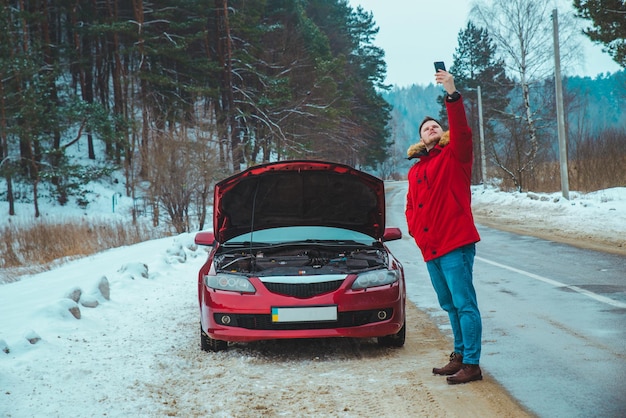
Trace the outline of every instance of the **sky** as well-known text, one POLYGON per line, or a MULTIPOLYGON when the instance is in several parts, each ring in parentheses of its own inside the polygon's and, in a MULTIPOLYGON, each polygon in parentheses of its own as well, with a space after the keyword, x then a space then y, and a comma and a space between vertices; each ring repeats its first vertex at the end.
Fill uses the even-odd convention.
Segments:
MULTIPOLYGON (((379 32, 374 43, 385 50, 385 58, 387 65, 387 83, 403 87, 414 84, 427 85, 434 82, 433 61, 444 61, 450 67, 456 46, 459 31, 465 28, 472 2, 468 0, 348 0, 353 9, 360 5, 367 11, 372 12, 379 32)), ((602 52, 601 46, 595 45, 585 35, 580 35, 584 59, 579 68, 571 71, 571 75, 589 76, 594 77, 602 73, 619 71, 621 69, 608 54, 602 52)), ((561 0, 561 4, 571 7, 571 0, 561 0)))
MULTIPOLYGON (((0 416, 18 418, 24 417, 97 416, 120 417, 135 416, 167 416, 171 409, 182 408, 193 416, 233 416, 232 411, 224 410, 234 396, 247 396, 248 391, 229 389, 247 387, 251 366, 259 366, 258 360, 238 350, 216 357, 209 357, 199 349, 196 276, 206 257, 205 249, 193 245, 193 234, 183 234, 110 250, 61 264, 49 271, 25 276, 14 282, 0 285, 0 416), (188 344, 198 347, 196 357, 187 362, 175 354, 188 344), (109 300, 98 287, 104 278, 109 284, 109 300), (227 385, 207 396, 200 395, 219 384, 227 385), (80 309, 80 320, 70 314, 68 308, 80 309), (68 297, 80 288, 78 303, 68 297), (206 379, 212 372, 214 381, 209 386, 206 379), (167 399, 177 400, 178 404, 168 405, 167 399), (218 358, 220 364, 212 364, 210 358, 218 358), (38 343, 32 344, 27 339, 38 339, 38 343)), ((568 201, 559 198, 560 194, 508 193, 480 186, 473 186, 473 203, 490 205, 495 211, 513 216, 517 214, 538 214, 556 228, 583 231, 593 234, 598 230, 616 231, 626 237, 626 187, 603 190, 587 194, 572 192, 568 201)), ((47 219, 90 216, 99 219, 127 214, 130 218, 130 199, 123 198, 113 215, 109 193, 100 193, 87 214, 82 210, 49 206, 42 199, 42 212, 47 219)), ((408 299, 419 307, 440 313, 426 279, 420 284, 406 282, 408 299)), ((414 243, 406 234, 406 225, 399 225, 408 239, 393 241, 392 251, 399 257, 419 253, 414 243)), ((397 195, 400 201, 390 205, 387 219, 403 219, 403 201, 407 182, 391 182, 403 189, 397 195)), ((266 371, 259 383, 281 385, 281 366, 266 371)), ((424 263, 405 263, 406 275, 425 277, 424 263), (424 269, 416 274, 412 269, 417 266, 424 269)), ((626 307, 623 302, 601 296, 596 300, 607 305, 607 309, 626 307)), ((18 204, 18 214, 29 217, 30 205, 18 204)), ((7 213, 7 202, 0 202, 0 213, 7 213)), ((295 362, 278 363, 285 367, 298 367, 295 362)), ((582 295, 594 299, 594 293, 588 292, 582 295)), ((537 292, 536 288, 529 287, 528 292, 537 292)), ((311 362, 299 362, 306 368, 311 362)), ((8 221, 1 216, 0 224, 8 221)))

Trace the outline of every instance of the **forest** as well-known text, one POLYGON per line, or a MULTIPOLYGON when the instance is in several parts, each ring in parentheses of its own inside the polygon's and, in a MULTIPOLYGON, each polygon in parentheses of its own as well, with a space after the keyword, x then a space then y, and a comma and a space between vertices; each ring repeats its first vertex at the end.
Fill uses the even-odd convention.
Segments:
POLYGON ((282 159, 312 158, 333 160, 371 169, 387 158, 389 105, 381 96, 385 74, 384 52, 372 44, 376 30, 372 15, 349 7, 346 1, 328 0, 291 1, 201 0, 131 1, 105 0, 3 0, 0 9, 0 86, 1 172, 6 188, 0 197, 10 202, 9 216, 14 214, 14 199, 28 199, 35 207, 35 217, 39 216, 38 200, 46 195, 65 205, 72 196, 79 199, 85 184, 114 170, 123 170, 127 196, 144 197, 167 213, 177 231, 185 231, 191 204, 200 209, 203 226, 214 181, 254 163, 282 159), (82 164, 75 164, 77 152, 84 158, 82 164))
MULTIPOLYGON (((567 123, 568 153, 572 164, 569 168, 572 190, 588 191, 626 185, 625 159, 626 135, 626 71, 622 70, 616 73, 600 75, 594 78, 573 76, 563 78, 563 89, 565 93, 565 115, 567 123)), ((444 119, 442 104, 443 89, 432 84, 427 86, 394 87, 382 95, 392 105, 391 120, 392 144, 388 160, 381 166, 389 178, 401 179, 414 161, 406 160, 406 152, 409 146, 419 140, 418 128, 423 116, 428 115, 444 119)), ((546 80, 543 84, 533 89, 537 102, 536 117, 540 124, 541 145, 533 173, 521 177, 525 190, 544 191, 559 191, 558 144, 554 97, 554 80, 546 80)), ((503 181, 497 185, 514 190, 515 184, 497 164, 498 153, 505 154, 509 151, 503 145, 517 137, 509 133, 501 133, 504 121, 501 117, 513 109, 502 105, 496 100, 488 104, 489 87, 484 83, 483 112, 485 129, 486 159, 488 174, 487 182, 503 181)), ((480 165, 478 98, 476 89, 458 87, 463 92, 468 118, 475 137, 475 161, 473 175, 473 184, 482 184, 480 165)), ((515 100, 515 90, 506 96, 506 103, 515 100)), ((525 139, 520 132, 520 142, 525 139)))
MULTIPOLYGON (((9 216, 15 215, 15 202, 29 202, 39 217, 39 198, 87 206, 88 183, 121 171, 127 196, 148 202, 156 224, 163 215, 177 232, 190 231, 190 212, 201 230, 205 225, 214 182, 256 163, 285 159, 324 159, 348 164, 386 178, 402 178, 408 168, 404 151, 417 138, 415 130, 425 113, 445 120, 440 87, 429 85, 399 89, 385 84, 386 66, 383 50, 376 46, 376 17, 360 8, 352 9, 346 0, 86 0, 0 0, 0 183, 0 199, 9 202, 9 216)), ((451 70, 463 95, 474 135, 484 130, 482 145, 476 140, 474 183, 490 182, 509 189, 559 190, 559 178, 554 73, 552 61, 550 0, 492 0, 489 7, 477 1, 466 28, 460 30, 451 70), (486 160, 487 177, 478 167, 486 160)), ((563 86, 572 187, 582 190, 626 185, 626 111, 626 72, 592 78, 564 77, 563 86)), ((624 2, 614 0, 574 1, 580 17, 593 22, 585 35, 605 45, 616 61, 625 68, 624 2)), ((566 70, 572 49, 564 16, 562 56, 566 70)))
MULTIPOLYGON (((595 78, 570 76, 570 70, 580 58, 579 40, 582 34, 600 45, 622 68, 626 68, 626 4, 619 0, 573 0, 576 15, 560 14, 550 0, 479 0, 472 3, 468 24, 459 31, 451 69, 458 89, 463 92, 468 119, 474 135, 474 157, 473 184, 490 183, 505 190, 557 191, 568 187, 574 190, 589 191, 626 185, 626 71, 601 74, 595 78), (581 31, 579 20, 587 21, 587 27, 581 31), (557 62, 560 76, 557 81, 557 62)), ((413 86, 407 89, 394 90, 384 95, 392 105, 392 138, 395 148, 387 162, 387 174, 397 177, 406 172, 405 149, 418 138, 417 127, 425 114, 439 118, 445 125, 446 119, 441 88, 413 86)))

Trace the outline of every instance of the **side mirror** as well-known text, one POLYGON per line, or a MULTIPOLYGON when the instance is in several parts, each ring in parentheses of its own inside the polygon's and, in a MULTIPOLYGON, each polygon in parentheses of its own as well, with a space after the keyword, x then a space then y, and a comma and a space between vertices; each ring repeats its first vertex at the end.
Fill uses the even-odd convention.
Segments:
POLYGON ((383 237, 383 241, 390 241, 397 240, 402 238, 402 233, 399 227, 386 227, 385 230, 383 237))
POLYGON ((194 242, 198 245, 211 246, 215 245, 215 236, 213 232, 211 231, 201 231, 203 232, 198 232, 195 236, 194 242))

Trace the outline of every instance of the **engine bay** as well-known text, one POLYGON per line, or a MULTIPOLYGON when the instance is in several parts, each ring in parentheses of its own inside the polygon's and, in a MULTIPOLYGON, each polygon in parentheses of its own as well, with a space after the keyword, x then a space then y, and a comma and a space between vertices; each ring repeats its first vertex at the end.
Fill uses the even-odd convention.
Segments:
POLYGON ((386 267, 388 263, 387 255, 384 250, 371 246, 321 245, 307 245, 271 246, 231 249, 222 248, 214 258, 214 264, 217 271, 250 275, 261 277, 283 275, 311 275, 334 274, 347 274, 386 267))

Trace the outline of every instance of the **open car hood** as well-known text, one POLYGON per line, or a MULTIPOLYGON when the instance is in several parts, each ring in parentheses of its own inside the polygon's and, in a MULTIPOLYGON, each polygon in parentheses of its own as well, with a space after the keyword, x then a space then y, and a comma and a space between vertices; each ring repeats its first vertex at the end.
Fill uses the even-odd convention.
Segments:
POLYGON ((214 206, 213 225, 216 240, 221 243, 241 234, 268 228, 292 226, 327 226, 344 228, 364 233, 377 239, 382 239, 385 228, 385 207, 384 184, 381 179, 343 164, 308 160, 299 160, 268 163, 252 167, 217 183, 214 190, 214 206))

